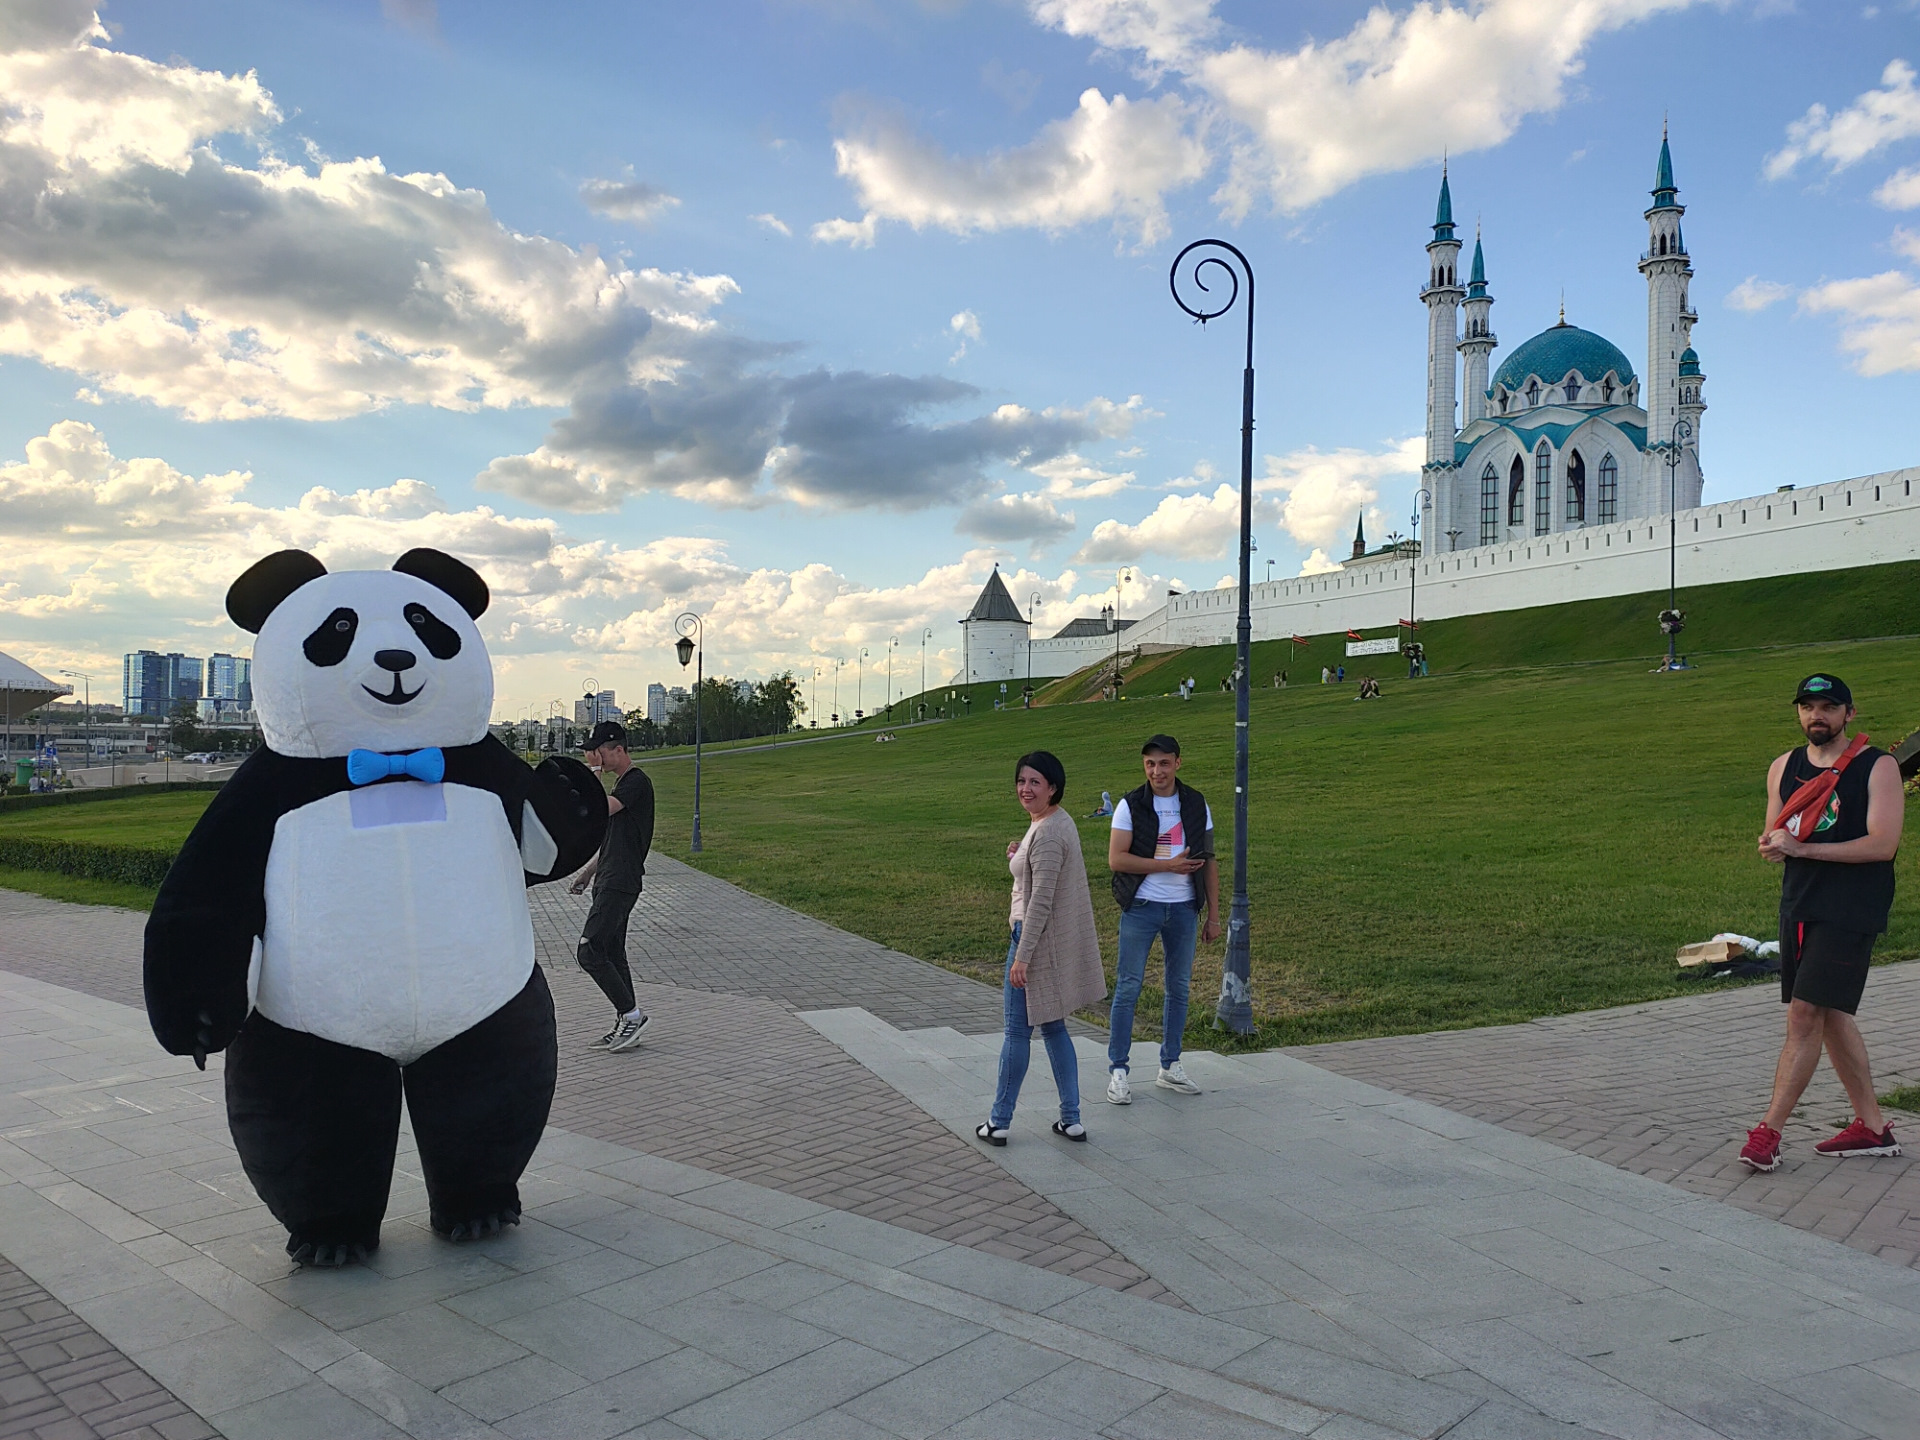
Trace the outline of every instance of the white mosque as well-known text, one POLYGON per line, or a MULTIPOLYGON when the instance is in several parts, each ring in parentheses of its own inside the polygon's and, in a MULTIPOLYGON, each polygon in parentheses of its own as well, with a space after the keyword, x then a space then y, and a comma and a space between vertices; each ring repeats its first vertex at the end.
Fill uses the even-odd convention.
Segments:
MULTIPOLYGON (((1612 341, 1561 320, 1510 351, 1497 367, 1484 253, 1477 234, 1466 284, 1461 285, 1449 183, 1444 168, 1421 299, 1428 311, 1427 419, 1418 544, 1368 550, 1357 536, 1355 556, 1332 571, 1256 582, 1248 599, 1254 639, 1375 633, 1352 641, 1363 646, 1400 636, 1404 623, 1633 593, 1649 596, 1649 636, 1671 578, 1686 586, 1904 561, 1920 556, 1920 466, 1822 483, 1816 479, 1744 496, 1738 476, 1723 487, 1735 497, 1704 506, 1700 446, 1705 377, 1690 337, 1698 318, 1687 296, 1692 275, 1669 145, 1663 133, 1647 220, 1650 238, 1638 265, 1649 286, 1644 374, 1612 341)), ((1055 676, 1157 649, 1232 643, 1239 597, 1233 586, 1177 593, 1138 616, 1077 620, 1054 636, 1035 636, 996 572, 964 623, 966 660, 959 680, 1055 676)))
POLYGON ((1429 280, 1420 295, 1428 310, 1427 400, 1424 521, 1427 555, 1555 535, 1698 507, 1703 485, 1699 448, 1705 377, 1689 339, 1698 317, 1687 299, 1692 270, 1685 244, 1669 146, 1663 133, 1648 219, 1649 243, 1638 264, 1649 285, 1645 380, 1619 348, 1598 334, 1561 321, 1515 348, 1488 378, 1498 340, 1491 327, 1491 296, 1478 233, 1466 285, 1456 276, 1461 243, 1456 237, 1449 184, 1444 169, 1429 254, 1429 280))

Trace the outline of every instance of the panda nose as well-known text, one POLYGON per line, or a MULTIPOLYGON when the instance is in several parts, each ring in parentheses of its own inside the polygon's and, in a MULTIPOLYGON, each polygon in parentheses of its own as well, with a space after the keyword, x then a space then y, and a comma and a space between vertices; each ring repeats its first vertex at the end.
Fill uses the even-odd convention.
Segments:
POLYGON ((382 668, 398 673, 411 668, 417 663, 417 658, 412 651, 400 649, 384 649, 376 652, 374 657, 376 664, 382 668))

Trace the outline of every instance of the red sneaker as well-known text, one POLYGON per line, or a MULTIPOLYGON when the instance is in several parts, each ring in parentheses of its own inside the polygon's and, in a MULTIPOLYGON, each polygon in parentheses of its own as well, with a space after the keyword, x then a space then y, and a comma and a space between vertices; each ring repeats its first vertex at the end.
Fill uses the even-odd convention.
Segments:
POLYGON ((1856 1156, 1898 1156, 1902 1154, 1901 1147, 1888 1124, 1883 1133, 1876 1134, 1857 1117, 1843 1130, 1826 1140, 1817 1143, 1815 1148, 1818 1153, 1841 1158, 1856 1156))
POLYGON ((1762 1122, 1751 1130, 1739 1157, 1739 1161, 1755 1171, 1770 1172, 1778 1168, 1780 1161, 1781 1133, 1762 1122))

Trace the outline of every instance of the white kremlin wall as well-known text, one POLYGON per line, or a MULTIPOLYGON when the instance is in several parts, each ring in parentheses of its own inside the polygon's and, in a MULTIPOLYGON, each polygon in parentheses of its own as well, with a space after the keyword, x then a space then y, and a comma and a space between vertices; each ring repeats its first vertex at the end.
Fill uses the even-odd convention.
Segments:
MULTIPOLYGON (((1820 486, 1751 497, 1680 512, 1677 578, 1681 587, 1920 559, 1920 466, 1820 486)), ((1664 516, 1422 557, 1415 563, 1418 619, 1437 619, 1666 589, 1669 570, 1669 524, 1664 516)), ((1355 631, 1391 631, 1409 612, 1409 565, 1375 562, 1336 572, 1256 584, 1250 601, 1254 640, 1355 631)), ((1237 610, 1236 587, 1182 593, 1126 630, 1122 648, 1232 644, 1237 610)), ((1035 677, 1064 675, 1113 656, 1113 636, 1032 640, 1031 669, 1035 677)), ((1020 654, 1004 675, 980 679, 1024 677, 1027 655, 1020 654)))

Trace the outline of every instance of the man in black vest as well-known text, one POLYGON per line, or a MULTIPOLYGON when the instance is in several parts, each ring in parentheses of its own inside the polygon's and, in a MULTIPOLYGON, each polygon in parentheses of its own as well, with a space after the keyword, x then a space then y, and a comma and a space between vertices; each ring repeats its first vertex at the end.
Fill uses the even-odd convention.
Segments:
POLYGON ((1148 739, 1142 751, 1146 782, 1115 805, 1109 851, 1113 893, 1122 910, 1117 971, 1110 1018, 1108 1101, 1119 1105, 1132 1103, 1129 1072, 1134 1014, 1154 938, 1161 941, 1165 975, 1162 1040, 1156 1085, 1186 1094, 1201 1093, 1180 1061, 1197 927, 1205 910, 1204 940, 1211 944, 1219 938, 1218 881, 1211 810, 1200 792, 1178 781, 1180 746, 1173 737, 1162 734, 1148 739))
POLYGON ((1789 1005, 1786 1040, 1777 1066, 1771 1103, 1761 1123, 1750 1132, 1739 1160, 1756 1171, 1778 1168, 1782 1127, 1807 1087, 1824 1047, 1857 1113, 1848 1127, 1814 1147, 1821 1154, 1838 1157, 1902 1154, 1876 1098, 1866 1048, 1853 1017, 1863 993, 1875 937, 1886 930, 1894 891, 1894 862, 1903 829, 1904 797, 1898 764, 1889 754, 1867 745, 1855 751, 1846 730, 1856 714, 1849 687, 1833 674, 1815 673, 1800 683, 1794 700, 1807 744, 1775 759, 1768 774, 1766 822, 1758 845, 1761 858, 1784 865, 1780 920, 1782 1000, 1789 1005), (1801 787, 1837 771, 1837 783, 1811 807, 1787 805, 1801 787))
POLYGON ((613 772, 616 782, 608 798, 609 820, 601 851, 575 877, 569 889, 577 896, 591 883, 594 897, 577 949, 577 962, 602 990, 615 1009, 613 1029, 587 1047, 613 1054, 631 1051, 639 1045, 651 1020, 637 1003, 626 952, 628 920, 642 889, 645 862, 654 830, 654 793, 649 779, 629 759, 626 728, 615 721, 600 721, 588 738, 584 759, 594 768, 613 772))

